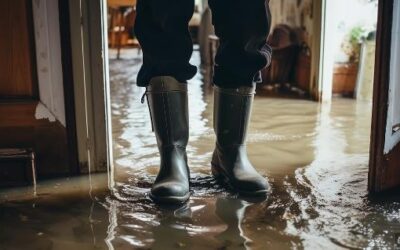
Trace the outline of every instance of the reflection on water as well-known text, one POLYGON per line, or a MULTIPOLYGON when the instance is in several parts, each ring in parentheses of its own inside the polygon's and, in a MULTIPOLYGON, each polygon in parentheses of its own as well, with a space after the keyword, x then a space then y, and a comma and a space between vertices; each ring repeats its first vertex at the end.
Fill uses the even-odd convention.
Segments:
MULTIPOLYGON (((395 234, 400 231, 400 205, 397 197, 385 202, 368 199, 367 184, 371 104, 342 99, 334 100, 331 105, 320 105, 311 101, 256 97, 248 140, 250 157, 257 169, 269 178, 273 189, 271 196, 267 201, 259 202, 246 200, 226 192, 210 176, 209 163, 214 142, 212 127, 212 90, 202 86, 202 75, 198 74, 189 84, 190 106, 190 139, 188 154, 190 160, 192 197, 189 203, 182 207, 160 207, 152 203, 147 194, 157 173, 158 156, 155 137, 152 132, 147 107, 139 101, 144 91, 133 85, 141 58, 133 51, 124 54, 121 61, 110 60, 116 190, 114 197, 106 189, 107 181, 105 175, 93 175, 89 181, 88 176, 39 183, 36 198, 31 196, 31 189, 5 190, 0 193, 0 249, 206 249, 288 249, 293 248, 326 249, 395 248, 395 234)), ((193 63, 198 64, 199 58, 196 52, 193 57, 193 63)))

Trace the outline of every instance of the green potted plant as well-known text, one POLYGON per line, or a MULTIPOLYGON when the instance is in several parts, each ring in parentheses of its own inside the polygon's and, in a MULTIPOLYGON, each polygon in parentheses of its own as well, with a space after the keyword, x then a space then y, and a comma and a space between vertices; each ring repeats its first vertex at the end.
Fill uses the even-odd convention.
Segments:
POLYGON ((359 61, 361 44, 362 42, 366 37, 367 33, 365 28, 361 26, 357 26, 353 27, 345 38, 345 39, 342 44, 341 47, 345 54, 349 55, 349 62, 352 63, 356 63, 359 61))

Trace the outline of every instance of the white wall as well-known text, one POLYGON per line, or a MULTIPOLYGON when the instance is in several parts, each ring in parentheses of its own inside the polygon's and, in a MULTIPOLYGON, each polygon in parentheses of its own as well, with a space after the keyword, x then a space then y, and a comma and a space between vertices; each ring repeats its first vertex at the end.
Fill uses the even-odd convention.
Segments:
MULTIPOLYGON (((65 112, 63 80, 61 54, 60 28, 59 23, 59 18, 58 1, 54 0, 33 0, 33 9, 34 27, 36 50, 37 69, 40 101, 59 122, 65 126, 65 112)), ((41 120, 45 114, 42 112, 36 116, 41 120)), ((44 108, 38 107, 37 113, 44 108)), ((51 121, 55 119, 49 119, 52 117, 46 117, 51 121)))

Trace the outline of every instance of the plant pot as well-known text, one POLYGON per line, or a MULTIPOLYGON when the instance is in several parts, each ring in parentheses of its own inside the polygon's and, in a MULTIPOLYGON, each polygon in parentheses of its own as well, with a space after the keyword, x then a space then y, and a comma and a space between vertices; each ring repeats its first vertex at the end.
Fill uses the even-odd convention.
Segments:
POLYGON ((358 67, 358 63, 345 63, 341 64, 337 64, 334 66, 333 83, 333 94, 337 94, 345 96, 353 96, 355 89, 357 79, 358 67))

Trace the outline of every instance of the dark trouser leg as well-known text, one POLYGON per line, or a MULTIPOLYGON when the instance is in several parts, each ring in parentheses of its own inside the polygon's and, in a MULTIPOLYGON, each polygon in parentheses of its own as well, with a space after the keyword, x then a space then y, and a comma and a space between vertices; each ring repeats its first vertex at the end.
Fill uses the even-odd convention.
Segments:
POLYGON ((214 176, 228 184, 229 187, 240 194, 248 196, 266 196, 270 189, 269 185, 266 179, 258 173, 249 160, 247 154, 246 140, 248 127, 250 121, 251 111, 255 89, 255 87, 223 88, 214 86, 214 129, 216 136, 216 146, 212 158, 212 172, 214 176))
POLYGON ((171 76, 180 82, 184 83, 195 75, 197 68, 189 63, 193 48, 192 42, 188 28, 188 23, 194 11, 194 0, 138 0, 137 7, 137 14, 135 26, 135 33, 140 43, 143 50, 143 65, 139 72, 137 82, 138 86, 148 86, 151 78, 158 76, 171 76))
POLYGON ((266 197, 270 189, 269 185, 266 179, 258 173, 249 160, 247 155, 246 144, 247 129, 250 121, 251 110, 255 92, 255 82, 260 80, 259 71, 270 63, 271 51, 266 42, 270 27, 270 15, 267 0, 251 0, 247 1, 237 0, 209 0, 210 5, 213 12, 213 20, 217 34, 220 39, 220 46, 217 53, 214 80, 214 130, 217 138, 216 145, 212 158, 212 172, 214 176, 223 180, 231 188, 240 194, 248 196, 259 196, 266 197))
POLYGON ((192 42, 188 29, 188 23, 193 13, 194 7, 194 0, 138 0, 137 9, 137 17, 135 27, 135 32, 143 50, 143 65, 139 72, 137 82, 138 86, 145 86, 153 126, 157 139, 160 156, 160 170, 152 187, 150 196, 154 201, 162 203, 182 203, 189 199, 189 170, 187 162, 186 148, 189 134, 187 88, 186 81, 194 76, 197 69, 189 63, 193 48, 192 42))
POLYGON ((251 86, 255 82, 259 82, 261 78, 260 70, 269 65, 271 58, 271 49, 266 43, 267 37, 270 31, 271 16, 268 4, 269 0, 251 0, 247 1, 239 0, 209 0, 209 5, 212 11, 213 21, 215 28, 216 35, 220 38, 220 45, 215 60, 216 64, 214 72, 214 84, 219 87, 228 88, 236 88, 244 86, 251 86))

